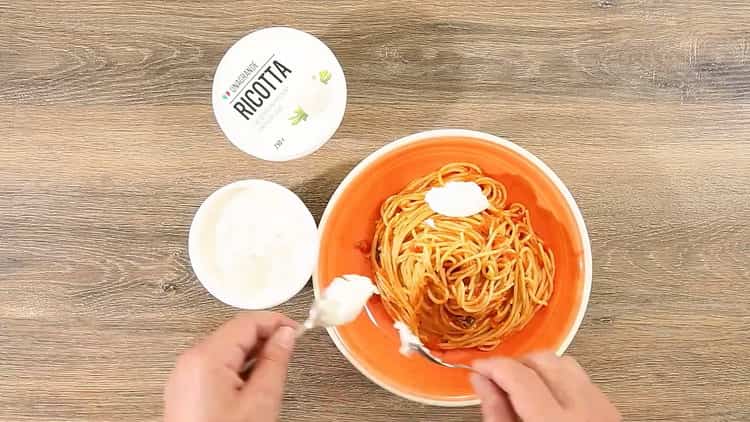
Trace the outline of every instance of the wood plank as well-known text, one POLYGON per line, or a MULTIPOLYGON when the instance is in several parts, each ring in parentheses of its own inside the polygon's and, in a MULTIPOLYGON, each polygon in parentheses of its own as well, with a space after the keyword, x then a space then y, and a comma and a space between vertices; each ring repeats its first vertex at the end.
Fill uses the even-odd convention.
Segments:
MULTIPOLYGON (((231 181, 259 177, 279 182, 298 192, 318 219, 335 187, 356 163, 387 142, 413 132, 440 127, 464 127, 506 136, 546 161, 568 185, 583 212, 590 232, 594 257, 594 287, 587 315, 571 350, 630 421, 749 421, 750 363, 746 345, 750 319, 750 89, 749 4, 745 2, 608 0, 500 2, 496 1, 416 2, 232 2, 94 1, 52 3, 34 0, 0 4, 0 347, 0 421, 160 421, 162 386, 178 353, 235 312, 207 295, 193 275, 186 252, 187 232, 194 211, 211 191, 231 181), (212 72, 226 47, 252 28, 277 24, 299 27, 324 39, 340 57, 350 85, 348 111, 337 135, 314 155, 287 163, 260 162, 242 153, 227 142, 214 122, 209 101, 212 72)), ((407 402, 374 385, 347 363, 322 331, 304 338, 292 361, 282 420, 358 421, 477 420, 479 409, 441 409, 407 402)), ((309 287, 279 310, 301 320, 313 297, 309 287)))
POLYGON ((205 103, 210 96, 210 83, 217 61, 232 42, 253 28, 282 23, 307 30, 325 40, 340 57, 347 74, 352 99, 388 103, 407 100, 418 89, 423 101, 454 102, 466 97, 484 99, 497 93, 525 93, 571 97, 671 100, 691 102, 739 101, 745 103, 750 99, 750 45, 748 41, 750 3, 676 2, 666 5, 637 2, 580 2, 573 8, 566 2, 537 1, 492 8, 492 3, 439 5, 429 11, 422 7, 405 7, 401 1, 374 7, 366 3, 338 8, 333 15, 329 4, 303 3, 306 17, 300 20, 294 7, 284 8, 274 3, 255 2, 246 13, 232 14, 243 7, 231 1, 222 5, 193 3, 188 10, 179 3, 139 2, 127 5, 111 2, 76 2, 61 7, 53 3, 29 2, 5 12, 9 24, 0 42, 6 65, 0 71, 0 98, 7 104, 95 103, 100 104, 178 104, 205 103), (392 19, 395 10, 400 19, 392 19))

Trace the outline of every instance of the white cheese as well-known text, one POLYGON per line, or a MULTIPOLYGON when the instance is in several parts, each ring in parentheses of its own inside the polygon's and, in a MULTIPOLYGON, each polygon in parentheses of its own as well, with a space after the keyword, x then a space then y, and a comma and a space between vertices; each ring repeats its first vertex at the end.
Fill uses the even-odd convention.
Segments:
POLYGON ((351 322, 361 313, 370 297, 377 292, 377 288, 368 277, 357 275, 345 275, 335 278, 322 294, 310 311, 310 315, 304 326, 311 329, 313 325, 332 326, 341 325, 351 322))
POLYGON ((414 334, 406 324, 400 321, 395 321, 394 326, 398 332, 400 340, 400 346, 399 351, 402 355, 407 356, 411 354, 412 350, 412 345, 417 345, 421 346, 422 344, 421 340, 414 334))
POLYGON ((448 182, 445 186, 439 187, 434 187, 425 194, 425 200, 434 213, 450 217, 468 217, 479 213, 489 208, 489 201, 483 193, 479 185, 473 182, 448 182))

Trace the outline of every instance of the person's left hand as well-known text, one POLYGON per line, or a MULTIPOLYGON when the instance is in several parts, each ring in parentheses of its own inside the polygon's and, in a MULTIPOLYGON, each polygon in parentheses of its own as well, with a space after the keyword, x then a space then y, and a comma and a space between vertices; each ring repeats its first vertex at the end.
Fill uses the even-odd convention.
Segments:
POLYGON ((208 337, 181 355, 165 389, 165 422, 245 422, 249 421, 268 422, 277 420, 287 371, 287 365, 295 339, 296 322, 280 314, 268 312, 253 312, 242 314, 227 322, 208 337), (243 379, 242 369, 249 358, 256 358, 247 380, 243 379))

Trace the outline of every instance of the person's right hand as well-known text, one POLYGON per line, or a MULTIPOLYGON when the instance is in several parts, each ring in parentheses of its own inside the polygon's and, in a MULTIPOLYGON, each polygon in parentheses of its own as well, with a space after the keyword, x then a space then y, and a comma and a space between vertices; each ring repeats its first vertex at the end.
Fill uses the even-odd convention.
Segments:
POLYGON ((475 391, 480 399, 484 422, 515 422, 519 419, 525 422, 617 422, 621 421, 621 416, 600 389, 593 384, 583 368, 571 356, 558 357, 553 353, 539 353, 526 356, 518 360, 502 358, 475 361, 473 366, 477 373, 473 373, 470 378, 475 391))

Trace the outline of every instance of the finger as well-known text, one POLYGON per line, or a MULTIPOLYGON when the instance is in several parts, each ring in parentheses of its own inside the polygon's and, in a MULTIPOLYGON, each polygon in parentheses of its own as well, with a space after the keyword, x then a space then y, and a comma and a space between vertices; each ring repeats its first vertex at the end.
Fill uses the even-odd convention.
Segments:
POLYGON ((580 365, 576 359, 569 355, 566 355, 560 358, 563 363, 568 370, 577 375, 579 379, 580 379, 588 383, 592 383, 585 369, 580 365))
POLYGON ((528 355, 519 359, 519 361, 536 372, 541 378, 564 409, 575 407, 575 401, 576 393, 582 384, 580 376, 575 369, 552 352, 543 352, 528 355))
POLYGON ((290 327, 281 327, 264 345, 257 356, 257 360, 248 381, 242 391, 246 403, 250 404, 255 413, 269 416, 268 420, 275 420, 278 415, 284 386, 287 375, 288 363, 295 340, 295 330, 290 327))
POLYGON ((517 420, 517 416, 513 411, 507 396, 497 385, 480 374, 474 373, 470 376, 471 384, 480 400, 482 413, 484 422, 513 422, 517 420))
POLYGON ((226 322, 207 338, 199 346, 204 352, 214 357, 234 372, 238 372, 242 370, 248 355, 260 340, 266 339, 280 327, 285 326, 295 327, 297 323, 280 313, 268 312, 245 312, 226 322))
POLYGON ((564 366, 572 378, 576 380, 575 390, 581 392, 576 396, 582 398, 573 404, 579 408, 590 407, 600 414, 614 415, 613 420, 620 420, 619 413, 599 387, 593 383, 588 374, 574 357, 567 355, 561 358, 561 360, 564 366))
POLYGON ((475 361, 473 367, 481 374, 490 379, 507 394, 510 402, 516 414, 523 420, 535 421, 540 420, 553 420, 562 412, 562 408, 546 385, 535 371, 515 360, 504 358, 475 361))

